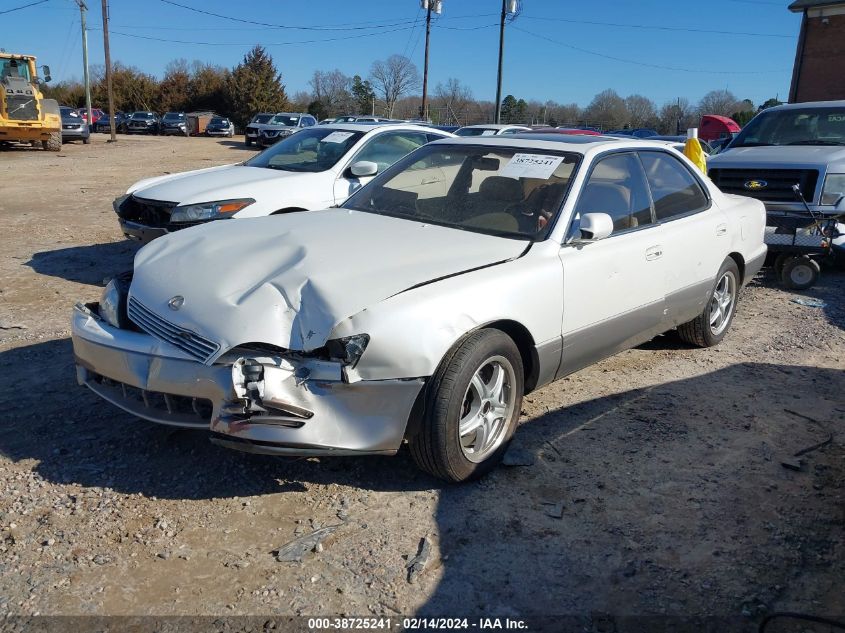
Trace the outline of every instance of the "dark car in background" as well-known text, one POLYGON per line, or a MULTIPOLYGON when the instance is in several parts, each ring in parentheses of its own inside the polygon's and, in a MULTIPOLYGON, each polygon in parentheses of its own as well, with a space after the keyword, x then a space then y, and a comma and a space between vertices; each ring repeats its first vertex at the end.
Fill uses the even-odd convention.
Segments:
POLYGON ((187 123, 187 115, 183 112, 166 112, 160 121, 159 133, 163 135, 168 135, 177 134, 183 136, 188 136, 187 123))
POLYGON ((235 129, 231 120, 226 117, 218 116, 213 116, 206 127, 205 134, 208 136, 218 136, 233 137, 235 129))
POLYGON ((88 126, 85 121, 74 108, 63 106, 60 109, 62 124, 61 134, 63 143, 74 140, 82 140, 84 144, 90 143, 90 132, 88 126))
MULTIPOLYGON (((126 126, 131 115, 121 112, 117 112, 115 116, 115 125, 117 133, 126 133, 126 126)), ((107 115, 103 115, 93 124, 93 132, 110 133, 110 120, 107 115)))
POLYGON ((648 128, 637 128, 635 129, 621 129, 604 132, 608 135, 621 136, 628 136, 636 138, 649 138, 653 136, 657 136, 659 134, 656 130, 648 128))
POLYGON ((155 134, 159 133, 160 123, 159 117, 153 112, 140 111, 133 113, 127 124, 127 134, 137 133, 155 134))
POLYGON ((260 126, 269 122, 273 117, 275 113, 259 113, 254 115, 249 124, 246 126, 244 135, 245 137, 245 145, 248 147, 254 143, 258 144, 258 139, 260 132, 260 126))

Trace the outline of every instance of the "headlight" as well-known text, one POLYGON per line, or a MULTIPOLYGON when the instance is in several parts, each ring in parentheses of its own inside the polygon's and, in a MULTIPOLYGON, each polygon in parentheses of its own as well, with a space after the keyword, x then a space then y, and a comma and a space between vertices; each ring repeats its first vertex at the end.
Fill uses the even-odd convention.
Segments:
POLYGON ((231 199, 176 207, 173 211, 171 217, 171 222, 182 222, 224 219, 230 217, 235 213, 254 203, 255 199, 231 199))
POLYGON ((825 205, 836 205, 845 195, 845 174, 827 174, 822 193, 820 204, 825 205))
POLYGON ((107 285, 102 294, 99 305, 99 316, 110 325, 116 328, 125 328, 128 322, 127 311, 128 288, 131 282, 131 273, 124 273, 113 278, 107 285))
POLYGON ((357 364, 366 349, 370 339, 369 334, 361 334, 339 339, 329 340, 325 346, 331 358, 342 362, 354 368, 357 364))

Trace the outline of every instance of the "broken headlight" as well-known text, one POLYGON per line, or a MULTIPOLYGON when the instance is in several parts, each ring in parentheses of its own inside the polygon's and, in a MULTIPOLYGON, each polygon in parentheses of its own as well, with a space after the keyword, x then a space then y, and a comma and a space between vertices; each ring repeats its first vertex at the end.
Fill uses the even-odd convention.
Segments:
POLYGON ((113 327, 121 329, 125 329, 128 324, 127 306, 128 298, 128 291, 131 280, 131 273, 125 273, 115 277, 109 281, 103 292, 100 300, 98 312, 100 317, 113 327))
POLYGON ((325 347, 328 352, 329 356, 332 360, 337 360, 353 368, 356 366, 368 345, 370 338, 368 334, 361 334, 327 341, 325 347))
POLYGON ((239 199, 216 201, 175 207, 170 218, 170 222, 188 222, 221 219, 230 217, 256 201, 248 197, 247 199, 239 199))

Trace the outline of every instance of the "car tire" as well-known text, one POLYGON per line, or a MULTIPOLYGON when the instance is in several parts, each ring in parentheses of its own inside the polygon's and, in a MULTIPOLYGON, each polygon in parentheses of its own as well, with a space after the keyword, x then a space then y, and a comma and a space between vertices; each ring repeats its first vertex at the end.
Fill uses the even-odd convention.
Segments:
POLYGON ((775 259, 773 264, 773 268, 776 275, 779 279, 781 278, 784 265, 791 258, 795 256, 789 253, 779 253, 775 259))
POLYGON ((521 409, 524 386, 522 358, 514 341, 500 330, 486 329, 472 333, 446 356, 426 387, 424 416, 419 427, 408 439, 411 455, 420 468, 436 477, 452 482, 460 482, 483 476, 500 462, 516 429, 521 409))
POLYGON ((90 143, 90 136, 87 136, 82 138, 83 144, 87 145, 88 144, 90 143))
POLYGON ((710 347, 719 343, 724 337, 729 329, 736 311, 741 281, 738 266, 732 258, 728 257, 723 263, 718 273, 709 298, 701 314, 690 321, 679 326, 678 333, 681 339, 687 343, 701 347, 710 347))
POLYGON ((798 290, 803 290, 809 288, 815 284, 820 274, 820 266, 818 262, 805 255, 803 256, 795 256, 785 262, 781 272, 781 280, 784 286, 791 289, 798 290))
POLYGON ((251 147, 252 143, 252 141, 247 138, 246 137, 244 142, 246 147, 251 147))

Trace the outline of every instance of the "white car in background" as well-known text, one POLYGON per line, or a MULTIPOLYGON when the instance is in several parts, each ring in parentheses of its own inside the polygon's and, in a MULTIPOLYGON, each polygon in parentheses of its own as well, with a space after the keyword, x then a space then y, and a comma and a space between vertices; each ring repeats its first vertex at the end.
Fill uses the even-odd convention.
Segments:
POLYGON ((354 123, 316 126, 303 129, 242 163, 161 176, 138 181, 112 203, 125 237, 145 242, 170 232, 210 221, 263 216, 324 208, 340 204, 355 190, 411 151, 431 141, 452 136, 448 133, 422 126, 399 124, 359 124, 354 123))
POLYGON ((493 136, 515 134, 531 130, 531 128, 526 126, 505 124, 480 124, 476 125, 471 125, 462 127, 455 131, 455 135, 460 137, 493 136))
POLYGON ((134 414, 156 422, 209 430, 215 443, 245 451, 295 456, 393 454, 406 442, 420 468, 452 482, 480 476, 499 462, 518 424, 523 394, 676 327, 683 340, 699 346, 717 345, 730 329, 740 288, 756 274, 765 259, 763 203, 723 193, 686 158, 666 145, 632 139, 558 135, 547 138, 500 137, 440 140, 418 148, 360 189, 338 208, 232 223, 219 222, 167 236, 138 251, 134 273, 111 281, 98 304, 76 305, 71 325, 78 380, 106 400, 134 414))

